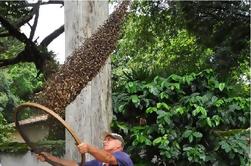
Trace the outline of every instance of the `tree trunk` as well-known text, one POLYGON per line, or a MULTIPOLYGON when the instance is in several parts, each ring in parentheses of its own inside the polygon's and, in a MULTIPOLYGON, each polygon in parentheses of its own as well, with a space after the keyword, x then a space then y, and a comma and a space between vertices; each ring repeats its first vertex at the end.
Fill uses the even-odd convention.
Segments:
MULTIPOLYGON (((100 147, 102 146, 102 136, 104 131, 109 131, 109 127, 112 119, 111 96, 111 69, 110 58, 108 58, 105 66, 101 69, 99 74, 86 86, 71 104, 66 107, 65 114, 66 122, 75 130, 78 135, 84 142, 100 147)), ((97 1, 67 0, 64 5, 65 9, 65 44, 66 58, 77 48, 81 45, 86 38, 90 37, 92 33, 94 33, 98 26, 103 24, 108 17, 108 1, 97 1)), ((66 133, 66 158, 80 161, 80 155, 76 148, 74 141, 68 133, 66 133)), ((87 156, 87 160, 92 157, 87 156)))

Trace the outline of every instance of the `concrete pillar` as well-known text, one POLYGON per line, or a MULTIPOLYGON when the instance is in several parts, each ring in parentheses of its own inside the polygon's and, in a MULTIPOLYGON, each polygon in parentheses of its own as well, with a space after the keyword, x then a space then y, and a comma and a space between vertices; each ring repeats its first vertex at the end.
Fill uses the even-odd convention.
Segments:
MULTIPOLYGON (((101 70, 99 74, 86 86, 72 103, 66 107, 65 114, 66 122, 74 129, 81 139, 87 143, 100 147, 102 146, 102 135, 104 131, 108 131, 112 118, 111 84, 111 68, 110 59, 108 59, 107 63, 101 70)), ((94 33, 98 26, 103 24, 108 17, 108 1, 93 0, 89 1, 77 0, 66 0, 64 3, 65 9, 65 52, 66 58, 71 55, 72 51, 80 46, 86 38, 90 37, 92 33, 94 33)), ((80 161, 80 157, 75 145, 74 141, 68 133, 66 133, 66 158, 80 161)), ((91 156, 87 156, 87 160, 91 158, 91 156)))

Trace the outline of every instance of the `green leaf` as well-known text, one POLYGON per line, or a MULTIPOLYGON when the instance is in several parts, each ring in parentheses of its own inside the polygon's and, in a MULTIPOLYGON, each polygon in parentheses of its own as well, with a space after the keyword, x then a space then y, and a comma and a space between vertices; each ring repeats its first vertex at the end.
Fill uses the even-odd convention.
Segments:
POLYGON ((184 147, 183 150, 185 151, 189 151, 193 149, 192 147, 184 147))
POLYGON ((169 106, 165 103, 157 103, 157 109, 170 110, 170 106, 169 106))
POLYGON ((217 126, 220 124, 221 119, 219 115, 215 115, 212 117, 212 121, 214 121, 216 127, 217 126))
POLYGON ((145 98, 143 98, 144 104, 145 102, 145 107, 148 107, 150 103, 150 100, 145 98))
POLYGON ((223 103, 224 105, 224 101, 221 99, 217 100, 214 104, 216 107, 220 107, 223 103))
POLYGON ((191 130, 186 130, 182 135, 182 137, 186 138, 190 136, 191 135, 193 131, 191 130))
POLYGON ((146 113, 150 113, 157 112, 157 108, 155 107, 149 107, 148 109, 147 107, 146 113))
POLYGON ((195 74, 193 73, 184 77, 185 81, 189 86, 191 83, 195 78, 195 74))
POLYGON ((201 138, 203 136, 202 133, 198 132, 194 132, 193 135, 193 136, 197 138, 201 138))
POLYGON ((189 138, 189 142, 192 143, 193 141, 193 135, 191 135, 187 138, 189 138))
POLYGON ((167 124, 170 124, 171 122, 171 120, 169 116, 165 116, 164 119, 167 124))
POLYGON ((170 75, 168 79, 171 79, 178 82, 183 79, 181 78, 183 77, 173 74, 171 76, 170 75))
POLYGON ((231 151, 231 147, 227 142, 223 141, 221 142, 220 143, 220 144, 222 148, 223 149, 224 149, 226 153, 229 153, 231 151))
POLYGON ((175 111, 175 112, 180 114, 181 115, 186 111, 185 108, 181 107, 178 107, 175 111))
POLYGON ((124 124, 119 123, 121 124, 119 124, 118 122, 117 126, 122 130, 124 130, 122 131, 126 134, 128 134, 128 126, 124 124))
POLYGON ((218 97, 217 96, 213 96, 211 99, 211 102, 214 103, 217 101, 218 97))
POLYGON ((161 92, 160 95, 160 99, 168 99, 169 97, 169 95, 165 92, 161 92))
POLYGON ((171 123, 170 114, 169 112, 166 112, 162 110, 158 110, 157 113, 158 114, 157 118, 159 123, 170 124, 171 123))
POLYGON ((212 123, 210 118, 208 117, 206 118, 207 124, 211 127, 212 127, 212 123))
POLYGON ((174 85, 178 91, 179 89, 180 91, 180 84, 179 83, 175 83, 174 85))
POLYGON ((202 114, 205 118, 207 116, 207 112, 204 108, 200 106, 196 106, 196 109, 192 112, 193 116, 195 116, 200 113, 201 113, 201 116, 202 114))
POLYGON ((156 96, 160 95, 159 94, 159 91, 157 87, 151 86, 149 90, 149 92, 156 96))
POLYGON ((219 86, 219 90, 222 91, 223 91, 224 87, 225 87, 225 83, 220 83, 219 86))
POLYGON ((139 104, 140 102, 140 101, 137 95, 133 95, 132 94, 131 99, 134 104, 139 104))
POLYGON ((135 93, 137 92, 137 88, 136 83, 132 82, 129 82, 126 86, 128 93, 132 93, 130 94, 135 93))
POLYGON ((151 144, 152 146, 152 142, 148 139, 146 139, 145 142, 145 144, 150 146, 151 144))
POLYGON ((154 145, 160 144, 162 140, 162 137, 157 137, 159 138, 154 139, 153 144, 154 145))
POLYGON ((124 112, 125 110, 124 106, 125 108, 125 105, 120 105, 118 109, 119 112, 124 112))
POLYGON ((241 110, 241 109, 239 105, 234 103, 234 104, 229 105, 229 111, 241 110))

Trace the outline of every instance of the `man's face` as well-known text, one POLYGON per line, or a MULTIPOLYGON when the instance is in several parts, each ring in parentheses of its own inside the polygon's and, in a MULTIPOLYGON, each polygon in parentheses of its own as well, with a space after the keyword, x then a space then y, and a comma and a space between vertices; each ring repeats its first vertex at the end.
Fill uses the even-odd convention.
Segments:
POLYGON ((122 150, 122 144, 119 140, 115 139, 110 136, 106 136, 103 143, 103 147, 105 151, 110 152, 116 152, 114 151, 122 150))

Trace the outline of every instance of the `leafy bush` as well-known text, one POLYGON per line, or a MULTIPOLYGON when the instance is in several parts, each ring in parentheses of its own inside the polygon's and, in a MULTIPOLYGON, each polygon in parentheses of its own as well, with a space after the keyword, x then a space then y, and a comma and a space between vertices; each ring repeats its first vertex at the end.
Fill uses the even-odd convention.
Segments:
POLYGON ((28 144, 16 142, 4 142, 2 143, 1 141, 0 146, 0 152, 9 153, 24 153, 28 151, 29 149, 27 145, 28 144))
MULTIPOLYGON (((38 146, 37 147, 41 148, 41 151, 45 151, 50 153, 56 156, 62 157, 65 153, 65 141, 63 140, 48 140, 40 142, 38 146)), ((9 153, 26 153, 29 149, 28 145, 26 143, 14 142, 5 142, 1 143, 0 141, 0 152, 9 153)))
POLYGON ((0 111, 0 143, 2 143, 7 142, 11 133, 14 130, 13 127, 7 125, 7 123, 4 117, 3 116, 3 115, 0 111))
POLYGON ((250 107, 250 100, 249 96, 234 96, 232 92, 233 87, 224 82, 220 82, 216 79, 215 74, 212 70, 205 70, 197 74, 193 73, 185 76, 172 75, 167 78, 155 77, 152 82, 138 81, 127 82, 124 89, 118 93, 114 93, 113 100, 115 119, 113 122, 113 130, 117 131, 125 135, 129 152, 136 163, 140 163, 144 165, 247 165, 249 160, 248 156, 249 136, 246 130, 249 126, 250 116, 249 105, 250 107))
POLYGON ((15 106, 19 103, 23 102, 23 100, 27 101, 31 96, 32 94, 42 88, 43 82, 43 77, 41 74, 38 78, 37 75, 37 71, 35 67, 35 65, 28 63, 23 63, 21 64, 13 65, 13 66, 0 71, 0 113, 2 110, 2 115, 3 113, 4 117, 9 123, 13 121, 13 110, 15 106))

